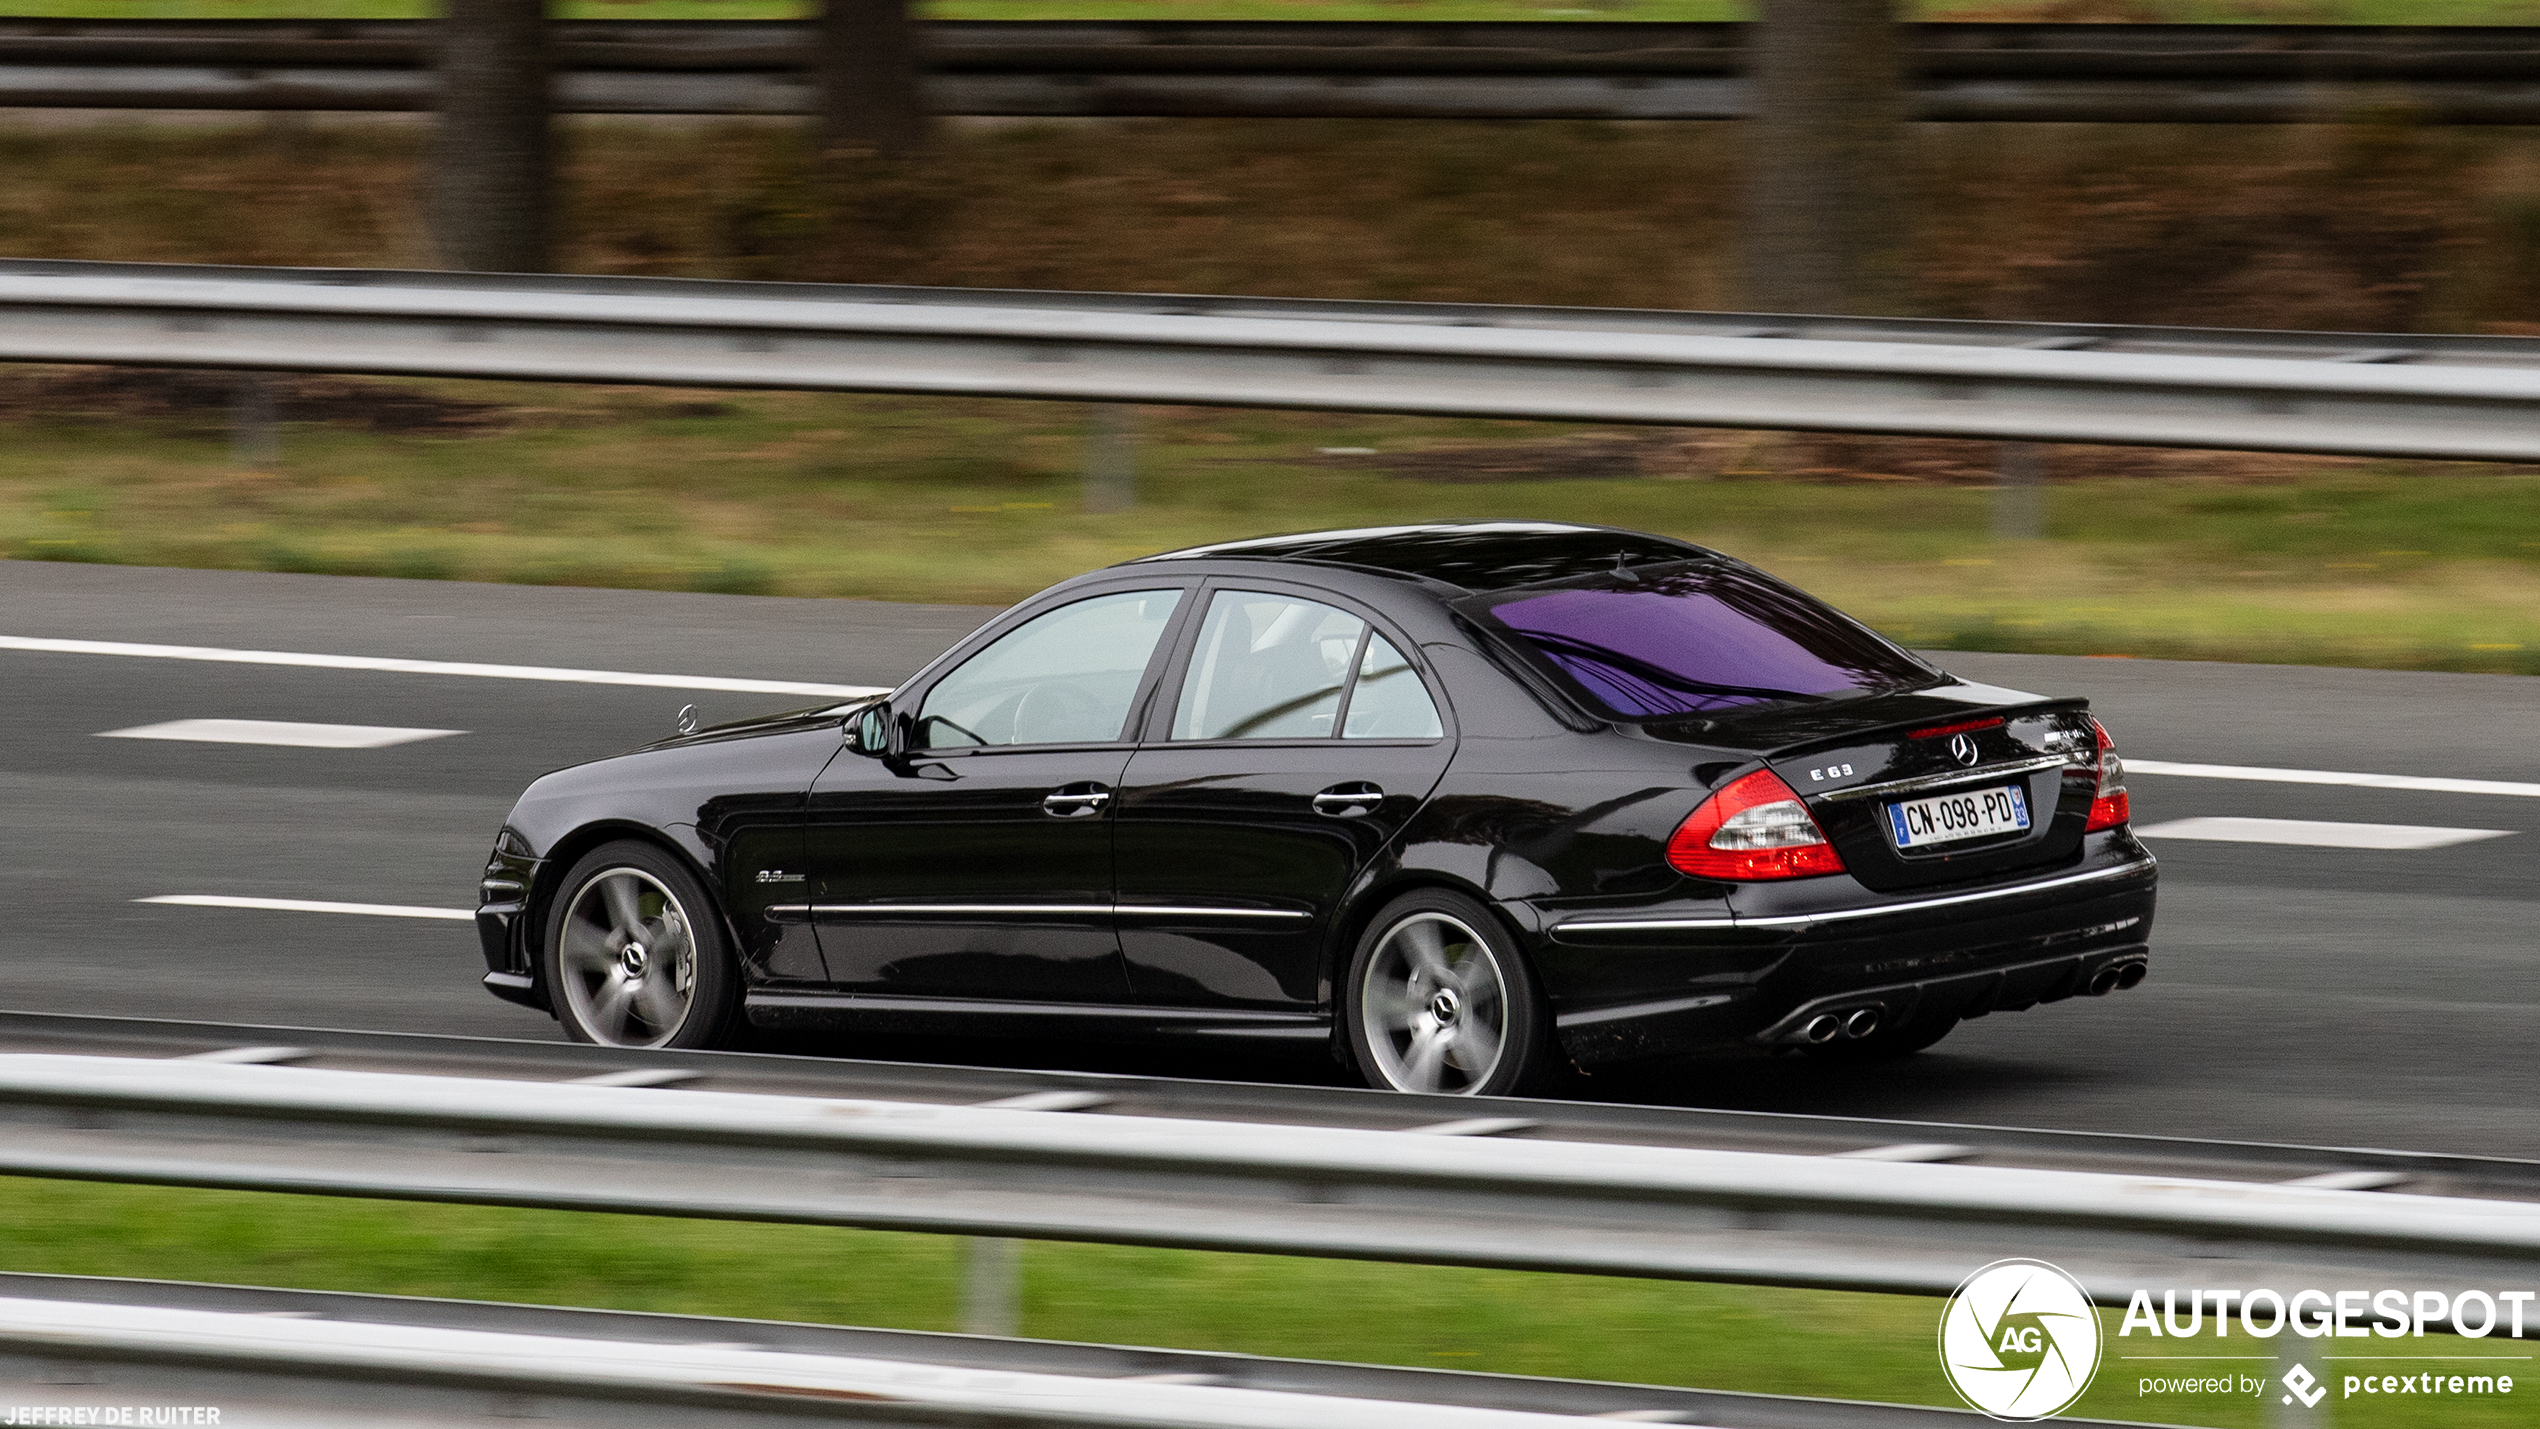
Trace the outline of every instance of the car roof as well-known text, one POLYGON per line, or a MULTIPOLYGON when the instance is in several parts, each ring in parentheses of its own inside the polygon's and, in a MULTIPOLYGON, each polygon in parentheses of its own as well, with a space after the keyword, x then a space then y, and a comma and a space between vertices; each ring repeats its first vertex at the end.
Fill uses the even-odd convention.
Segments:
POLYGON ((1287 534, 1190 548, 1147 557, 1129 564, 1194 559, 1286 561, 1341 565, 1410 576, 1480 593, 1580 577, 1618 568, 1716 555, 1708 549, 1670 538, 1616 528, 1551 522, 1463 521, 1287 534))

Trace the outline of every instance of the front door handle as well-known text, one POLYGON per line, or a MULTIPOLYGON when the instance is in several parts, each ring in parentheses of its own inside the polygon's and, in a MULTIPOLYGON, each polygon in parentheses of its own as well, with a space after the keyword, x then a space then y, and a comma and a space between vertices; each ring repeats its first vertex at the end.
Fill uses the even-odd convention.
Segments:
POLYGON ((1093 782, 1081 782, 1068 785, 1047 795, 1042 802, 1043 811, 1055 817, 1081 817, 1098 814, 1107 806, 1113 795, 1106 786, 1093 782))
POLYGON ((1363 816, 1380 809, 1385 791, 1371 782, 1359 781, 1336 785, 1314 795, 1311 802, 1316 813, 1330 817, 1342 818, 1363 816))

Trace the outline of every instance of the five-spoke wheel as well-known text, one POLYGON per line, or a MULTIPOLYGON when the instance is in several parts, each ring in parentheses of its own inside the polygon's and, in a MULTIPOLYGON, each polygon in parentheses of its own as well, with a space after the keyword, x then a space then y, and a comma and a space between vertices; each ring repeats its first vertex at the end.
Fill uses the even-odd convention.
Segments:
POLYGON ((1545 1020, 1524 961, 1490 914, 1471 899, 1443 891, 1423 891, 1396 901, 1377 916, 1361 941, 1346 984, 1348 1031, 1357 1062, 1370 1085, 1404 1091, 1464 1095, 1505 1095, 1530 1081, 1543 1054, 1545 1020))
POLYGON ((547 940, 548 987, 563 1027, 575 1040, 622 1047, 712 1046, 728 1023, 735 979, 705 891, 677 860, 649 844, 617 843, 593 851, 565 877, 553 902, 547 940))

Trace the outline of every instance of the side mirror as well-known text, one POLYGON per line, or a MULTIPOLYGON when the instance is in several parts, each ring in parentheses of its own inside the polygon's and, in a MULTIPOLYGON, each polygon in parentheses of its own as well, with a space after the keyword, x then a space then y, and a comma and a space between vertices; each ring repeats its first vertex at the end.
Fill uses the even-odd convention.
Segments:
POLYGON ((887 703, 878 702, 866 707, 856 715, 850 725, 848 743, 858 753, 869 757, 882 758, 891 754, 890 730, 892 721, 887 703))

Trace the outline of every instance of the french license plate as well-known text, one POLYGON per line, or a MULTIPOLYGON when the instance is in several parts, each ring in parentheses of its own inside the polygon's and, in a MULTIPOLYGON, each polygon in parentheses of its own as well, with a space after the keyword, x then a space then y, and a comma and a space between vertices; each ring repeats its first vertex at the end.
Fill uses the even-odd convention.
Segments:
POLYGON ((2031 821, 2024 790, 2018 784, 1998 788, 1955 793, 1888 804, 1887 811, 1894 843, 1901 850, 2030 829, 2031 821))

